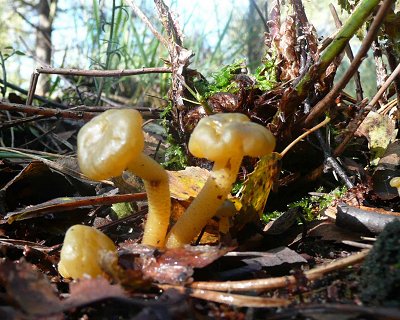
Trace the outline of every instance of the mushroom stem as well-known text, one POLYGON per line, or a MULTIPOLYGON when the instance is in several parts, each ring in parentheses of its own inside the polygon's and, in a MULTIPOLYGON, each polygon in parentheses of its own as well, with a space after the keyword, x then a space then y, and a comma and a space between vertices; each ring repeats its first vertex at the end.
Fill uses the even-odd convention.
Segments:
POLYGON ((158 247, 163 247, 165 244, 165 238, 169 224, 170 210, 171 204, 167 172, 152 158, 142 153, 127 166, 129 171, 143 179, 148 201, 148 211, 147 220, 145 224, 144 233, 142 243, 146 245, 150 245, 158 247))
POLYGON ((195 236, 199 234, 201 230, 215 214, 217 210, 225 200, 230 192, 233 184, 239 171, 243 156, 230 157, 227 161, 215 161, 213 169, 203 188, 184 213, 178 220, 172 228, 167 237, 166 247, 170 248, 181 247, 185 244, 190 243, 195 236))

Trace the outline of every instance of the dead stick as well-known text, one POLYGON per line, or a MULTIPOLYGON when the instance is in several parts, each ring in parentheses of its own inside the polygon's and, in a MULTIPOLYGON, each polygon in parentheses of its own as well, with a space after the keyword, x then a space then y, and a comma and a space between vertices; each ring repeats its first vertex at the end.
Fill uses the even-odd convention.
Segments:
MULTIPOLYGON (((190 285, 191 288, 219 291, 237 291, 260 290, 269 290, 278 288, 282 288, 289 285, 293 285, 297 283, 297 279, 293 276, 280 277, 263 279, 216 282, 195 282, 190 285)), ((369 250, 365 250, 345 258, 335 260, 332 262, 315 268, 308 271, 304 272, 304 276, 310 281, 322 278, 325 274, 362 262, 369 252, 369 250)))
POLYGON ((40 115, 50 117, 55 117, 67 119, 76 119, 89 120, 96 116, 96 113, 79 111, 75 111, 56 109, 39 107, 35 107, 35 106, 10 103, 4 101, 0 101, 0 110, 5 110, 9 111, 20 112, 33 115, 40 115))
POLYGON ((135 1, 130 0, 126 0, 126 1, 131 8, 140 19, 144 22, 158 40, 167 48, 168 48, 168 42, 161 34, 153 25, 148 18, 134 2, 135 1))
POLYGON ((160 284, 159 287, 165 290, 168 289, 174 289, 178 291, 183 294, 187 294, 191 297, 213 302, 222 303, 239 307, 258 307, 267 308, 280 307, 284 307, 290 304, 290 300, 279 298, 271 298, 252 296, 228 293, 209 290, 199 289, 186 288, 181 286, 167 285, 160 284))
POLYGON ((143 74, 162 73, 170 73, 172 72, 170 68, 164 67, 145 68, 133 69, 108 70, 83 70, 79 69, 57 68, 46 68, 42 67, 35 70, 39 73, 48 74, 70 75, 79 76, 106 77, 117 77, 137 75, 143 74))

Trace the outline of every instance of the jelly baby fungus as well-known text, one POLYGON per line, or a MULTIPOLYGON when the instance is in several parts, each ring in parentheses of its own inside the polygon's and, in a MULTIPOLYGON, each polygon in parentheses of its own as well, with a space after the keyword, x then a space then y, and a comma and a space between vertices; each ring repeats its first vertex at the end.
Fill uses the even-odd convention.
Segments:
POLYGON ((143 179, 148 199, 148 215, 144 230, 142 244, 158 247, 164 247, 167 230, 169 222, 171 204, 167 173, 160 164, 142 152, 144 147, 144 135, 142 129, 142 117, 138 111, 131 109, 108 110, 94 118, 81 129, 78 135, 78 162, 82 173, 94 180, 101 180, 121 175, 124 170, 128 170, 143 179))
POLYGON ((166 247, 180 247, 191 242, 194 238, 215 214, 230 192, 240 168, 243 156, 259 157, 272 152, 275 146, 275 138, 269 130, 258 124, 251 122, 246 115, 237 113, 225 113, 212 115, 201 119, 194 130, 189 141, 189 150, 194 156, 214 161, 213 169, 203 188, 185 212, 178 220, 167 236, 166 247))
POLYGON ((101 267, 101 262, 104 255, 110 252, 117 255, 117 250, 112 240, 100 231, 92 227, 81 225, 74 225, 67 230, 64 240, 60 255, 60 261, 58 265, 58 272, 65 278, 77 279, 86 276, 96 277, 104 274, 101 267))

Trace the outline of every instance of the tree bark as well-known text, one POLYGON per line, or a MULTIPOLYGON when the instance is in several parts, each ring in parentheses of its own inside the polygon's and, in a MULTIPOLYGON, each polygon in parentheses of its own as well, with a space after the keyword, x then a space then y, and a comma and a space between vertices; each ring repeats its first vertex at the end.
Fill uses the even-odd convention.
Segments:
MULTIPOLYGON (((40 0, 38 6, 38 11, 39 19, 36 32, 36 47, 35 52, 38 63, 41 66, 51 66, 52 46, 51 33, 52 35, 52 24, 54 19, 55 11, 55 7, 57 4, 57 0, 40 0)), ((38 82, 36 89, 36 94, 43 96, 48 92, 50 87, 49 76, 47 75, 41 75, 38 82)))

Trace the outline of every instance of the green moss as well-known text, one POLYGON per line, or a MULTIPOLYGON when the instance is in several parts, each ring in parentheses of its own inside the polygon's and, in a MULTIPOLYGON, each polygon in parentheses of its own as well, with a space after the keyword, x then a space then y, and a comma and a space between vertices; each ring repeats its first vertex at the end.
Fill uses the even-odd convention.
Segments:
POLYGON ((342 188, 337 188, 328 193, 322 194, 323 190, 322 188, 317 189, 315 193, 321 193, 321 195, 314 195, 307 197, 302 198, 301 200, 289 204, 288 208, 300 208, 304 213, 304 215, 307 221, 311 221, 318 217, 320 212, 330 206, 332 202, 336 199, 338 199, 347 191, 346 187, 340 187, 342 188))
POLYGON ((395 220, 387 225, 384 230, 380 234, 371 251, 364 262, 361 269, 361 277, 360 281, 361 293, 361 299, 365 304, 380 305, 390 307, 400 307, 400 220, 395 220))
POLYGON ((161 121, 162 126, 164 127, 167 134, 166 143, 167 141, 168 146, 165 152, 164 157, 165 161, 161 164, 164 168, 176 170, 180 170, 185 168, 187 164, 187 155, 183 147, 178 144, 174 139, 171 133, 169 127, 170 123, 167 119, 170 115, 172 108, 172 103, 169 103, 168 105, 160 115, 161 121))
POLYGON ((205 95, 207 97, 209 97, 216 93, 225 92, 236 93, 238 89, 237 83, 233 81, 236 75, 240 73, 241 69, 245 66, 244 60, 239 60, 231 64, 224 66, 218 71, 212 74, 213 81, 208 84, 205 95))

